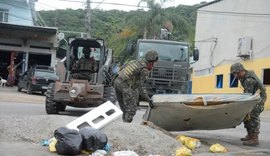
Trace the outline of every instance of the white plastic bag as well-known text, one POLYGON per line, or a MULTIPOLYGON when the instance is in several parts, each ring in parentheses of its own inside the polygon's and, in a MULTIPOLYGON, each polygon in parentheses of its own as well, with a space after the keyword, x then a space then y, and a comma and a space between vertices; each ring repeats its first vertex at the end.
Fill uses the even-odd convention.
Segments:
POLYGON ((114 156, 140 156, 138 154, 133 151, 116 151, 118 152, 114 152, 113 155, 114 156))

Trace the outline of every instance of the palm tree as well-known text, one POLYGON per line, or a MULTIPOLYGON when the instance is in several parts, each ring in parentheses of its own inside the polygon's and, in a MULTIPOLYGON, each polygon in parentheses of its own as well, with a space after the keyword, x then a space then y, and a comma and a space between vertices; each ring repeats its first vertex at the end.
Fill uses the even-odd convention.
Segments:
POLYGON ((162 27, 166 19, 164 15, 162 7, 163 3, 164 3, 169 0, 160 0, 160 3, 156 3, 156 1, 154 0, 142 0, 138 3, 138 7, 142 2, 146 2, 149 9, 149 14, 150 14, 147 21, 144 25, 144 37, 147 38, 147 37, 146 33, 148 32, 149 33, 148 38, 157 38, 158 35, 159 37, 160 30, 162 27))

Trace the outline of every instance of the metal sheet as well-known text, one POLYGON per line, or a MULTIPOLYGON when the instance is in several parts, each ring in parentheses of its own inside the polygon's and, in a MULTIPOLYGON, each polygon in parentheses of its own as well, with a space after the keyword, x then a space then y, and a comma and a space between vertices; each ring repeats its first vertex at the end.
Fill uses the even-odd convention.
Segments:
POLYGON ((258 94, 253 95, 245 94, 203 94, 181 95, 166 95, 155 95, 152 97, 155 107, 152 109, 148 108, 146 112, 143 117, 144 120, 151 121, 156 125, 166 130, 171 131, 198 130, 213 130, 220 129, 231 128, 235 127, 241 123, 247 113, 251 111, 254 105, 258 102, 259 96, 258 94))

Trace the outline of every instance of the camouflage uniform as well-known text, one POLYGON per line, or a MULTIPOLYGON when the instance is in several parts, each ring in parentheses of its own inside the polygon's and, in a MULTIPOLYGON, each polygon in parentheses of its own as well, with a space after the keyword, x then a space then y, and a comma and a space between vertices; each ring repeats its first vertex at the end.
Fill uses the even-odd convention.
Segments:
POLYGON ((259 102, 255 105, 250 114, 250 119, 244 121, 245 128, 249 131, 259 133, 260 123, 260 116, 259 118, 260 113, 264 110, 264 104, 266 100, 267 96, 266 94, 266 90, 262 83, 253 71, 246 71, 246 74, 244 78, 242 79, 240 79, 241 85, 242 85, 244 89, 244 93, 249 93, 256 94, 254 93, 258 90, 260 90, 260 98, 259 102))
POLYGON ((244 121, 244 125, 247 130, 248 134, 245 138, 241 138, 242 141, 248 141, 243 143, 245 145, 257 145, 258 143, 258 137, 260 126, 260 114, 264 109, 264 104, 266 100, 267 96, 265 87, 264 86, 260 80, 253 71, 248 71, 244 69, 243 65, 239 63, 234 63, 231 68, 231 72, 237 72, 244 71, 245 75, 239 79, 244 89, 244 93, 248 93, 255 94, 259 89, 260 93, 260 98, 258 103, 254 106, 252 110, 246 117, 244 121), (254 140, 255 138, 255 142, 254 144, 254 140), (254 138, 253 139, 253 140, 250 139, 254 138))
POLYGON ((92 58, 81 58, 77 63, 76 62, 74 66, 73 66, 76 71, 76 69, 85 70, 84 72, 74 73, 72 75, 73 78, 78 79, 85 79, 90 80, 90 75, 95 72, 96 72, 97 68, 97 66, 94 59, 92 58))
POLYGON ((138 100, 140 95, 145 99, 150 102, 150 98, 148 95, 146 90, 143 86, 144 81, 146 80, 149 74, 149 72, 147 68, 147 62, 142 60, 138 61, 134 60, 129 63, 122 69, 118 72, 118 76, 115 78, 114 82, 114 86, 117 97, 119 104, 120 107, 123 112, 123 117, 122 117, 124 122, 131 122, 133 118, 136 113, 138 100))
POLYGON ((117 74, 116 73, 116 77, 113 81, 113 84, 115 88, 115 90, 120 107, 123 112, 123 116, 122 117, 124 122, 132 122, 133 118, 136 113, 138 100, 140 94, 143 99, 144 99, 149 102, 150 107, 154 107, 152 101, 148 95, 145 87, 143 87, 144 83, 149 75, 149 71, 153 68, 154 62, 158 61, 158 54, 157 52, 153 50, 149 50, 145 55, 145 60, 134 60, 128 63, 125 67, 121 68, 117 74))

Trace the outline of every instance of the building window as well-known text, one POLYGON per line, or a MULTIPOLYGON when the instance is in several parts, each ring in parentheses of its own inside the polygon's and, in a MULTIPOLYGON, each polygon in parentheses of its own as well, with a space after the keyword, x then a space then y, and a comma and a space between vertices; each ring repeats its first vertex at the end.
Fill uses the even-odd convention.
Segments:
POLYGON ((8 22, 8 10, 4 9, 0 9, 0 22, 8 22))
POLYGON ((216 88, 223 88, 223 75, 217 75, 216 78, 216 88))
POLYGON ((230 87, 233 88, 238 87, 238 78, 237 78, 232 74, 230 74, 230 87))
POLYGON ((270 68, 266 69, 263 69, 263 84, 266 85, 270 85, 270 68))

